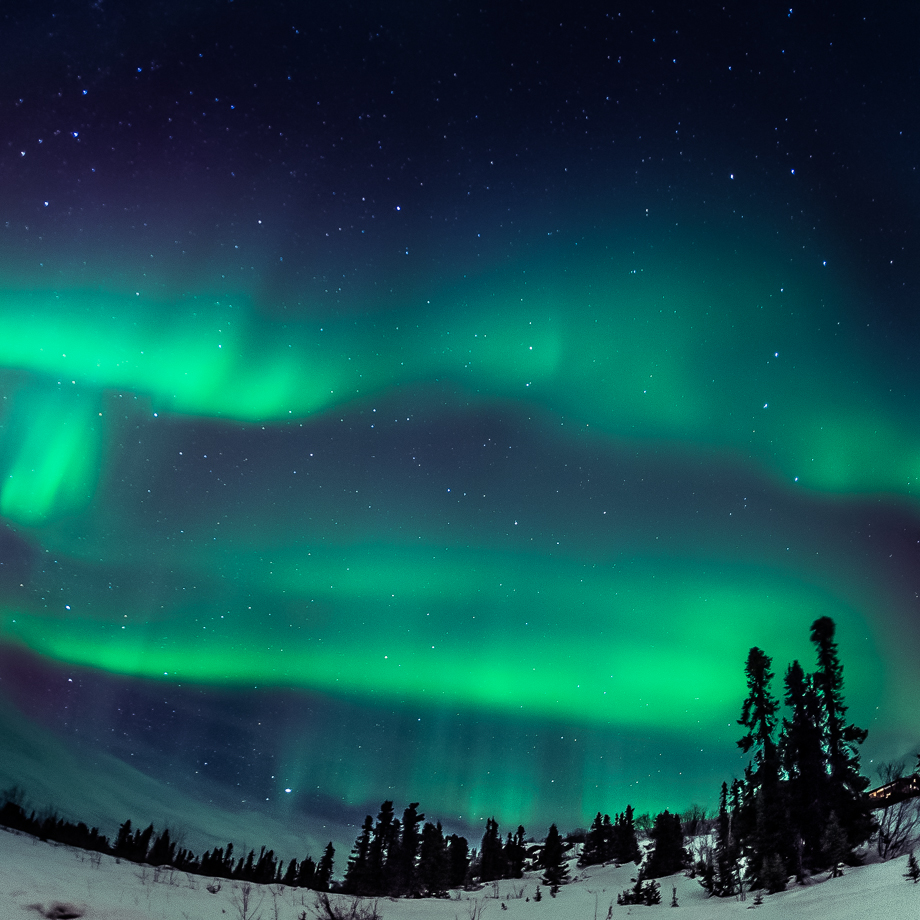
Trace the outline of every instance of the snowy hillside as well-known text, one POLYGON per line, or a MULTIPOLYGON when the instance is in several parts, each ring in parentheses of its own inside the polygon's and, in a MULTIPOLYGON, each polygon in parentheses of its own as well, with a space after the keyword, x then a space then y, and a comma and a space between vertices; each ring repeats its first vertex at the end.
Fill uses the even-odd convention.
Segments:
MULTIPOLYGON (((539 884, 539 873, 528 873, 523 880, 503 880, 473 892, 453 891, 450 899, 378 900, 377 907, 382 920, 475 920, 480 917, 506 920, 595 920, 631 916, 655 916, 671 909, 672 889, 676 888, 679 918, 706 920, 735 916, 754 908, 765 917, 825 920, 863 920, 873 917, 889 920, 915 920, 920 914, 920 886, 904 880, 907 857, 886 863, 847 870, 843 878, 825 881, 822 875, 817 882, 764 898, 756 908, 750 895, 746 901, 709 899, 696 881, 680 875, 661 880, 662 905, 653 907, 616 905, 616 897, 635 876, 635 866, 611 867, 595 866, 583 871, 570 867, 575 880, 552 899, 542 885, 540 902, 533 900, 539 884)), ((223 881, 215 894, 208 890, 210 879, 164 869, 159 870, 36 840, 26 835, 0 830, 0 920, 25 920, 42 917, 82 917, 86 920, 292 920, 313 919, 314 892, 280 886, 249 886, 248 901, 242 884, 223 881)))

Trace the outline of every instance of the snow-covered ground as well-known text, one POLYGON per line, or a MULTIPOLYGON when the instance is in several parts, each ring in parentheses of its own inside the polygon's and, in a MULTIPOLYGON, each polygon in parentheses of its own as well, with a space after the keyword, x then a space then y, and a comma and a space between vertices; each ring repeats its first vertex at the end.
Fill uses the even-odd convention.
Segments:
MULTIPOLYGON (((687 920, 719 920, 753 908, 765 917, 828 920, 916 920, 920 915, 920 886, 905 881, 906 856, 886 863, 846 870, 844 877, 825 881, 823 875, 811 885, 766 897, 756 909, 750 896, 746 901, 709 899, 695 880, 677 876, 660 880, 663 903, 659 906, 617 906, 616 897, 635 876, 635 867, 596 867, 574 872, 574 881, 562 888, 555 899, 541 886, 542 901, 533 901, 540 875, 532 872, 520 880, 503 880, 474 892, 453 891, 450 899, 378 900, 381 920, 536 920, 603 920, 608 917, 650 916, 669 911, 673 887, 677 889, 679 916, 687 920)), ((313 920, 313 892, 281 886, 251 886, 246 905, 242 884, 222 881, 216 894, 207 890, 214 880, 166 869, 156 870, 46 842, 0 828, 0 920, 77 916, 92 920, 297 920, 304 915, 313 920)))

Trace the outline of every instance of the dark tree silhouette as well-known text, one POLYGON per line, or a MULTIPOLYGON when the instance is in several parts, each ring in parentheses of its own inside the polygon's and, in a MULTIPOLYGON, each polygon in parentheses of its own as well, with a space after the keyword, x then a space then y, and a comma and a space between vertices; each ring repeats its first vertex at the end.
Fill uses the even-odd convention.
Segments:
POLYGON ((431 896, 440 896, 449 889, 449 873, 447 845, 440 822, 433 824, 427 821, 422 829, 418 870, 419 883, 421 892, 431 896))
POLYGON ((680 817, 666 810, 657 815, 650 835, 655 844, 643 871, 644 877, 650 879, 665 877, 681 871, 686 863, 687 855, 683 847, 683 833, 680 817))
POLYGON ((787 670, 785 678, 785 702, 791 711, 791 719, 783 719, 783 730, 780 742, 780 760, 786 779, 785 797, 792 840, 792 861, 790 866, 799 880, 803 879, 807 868, 813 868, 820 859, 821 837, 829 816, 825 811, 827 800, 827 780, 822 743, 822 717, 820 700, 811 679, 805 675, 798 661, 794 661, 787 670))
POLYGON ((465 883, 470 861, 469 852, 469 845, 466 838, 458 835, 450 835, 447 839, 449 888, 460 887, 465 883))
POLYGON ((817 650, 818 668, 813 679, 823 707, 824 723, 824 743, 826 751, 828 779, 828 812, 834 812, 851 850, 869 838, 875 829, 875 825, 870 805, 864 794, 870 779, 861 775, 858 747, 867 737, 868 731, 846 723, 845 716, 847 708, 843 700, 843 668, 840 662, 835 641, 835 623, 828 617, 821 617, 811 625, 811 639, 817 650))
POLYGON ((565 862, 563 842, 555 823, 550 828, 543 846, 540 861, 543 871, 542 880, 549 888, 550 892, 553 897, 557 894, 560 886, 568 881, 568 868, 565 862))
POLYGON ((327 845, 321 858, 316 871, 314 887, 319 891, 325 891, 329 889, 331 883, 333 871, 335 851, 331 840, 327 845))
POLYGON ((368 882, 368 872, 369 854, 373 829, 373 819, 371 815, 367 815, 352 850, 343 882, 343 890, 348 894, 362 895, 370 893, 368 882))
POLYGON ((490 817, 487 821, 486 828, 480 845, 480 881, 487 882, 502 878, 504 874, 504 867, 502 849, 502 844, 497 821, 490 817))

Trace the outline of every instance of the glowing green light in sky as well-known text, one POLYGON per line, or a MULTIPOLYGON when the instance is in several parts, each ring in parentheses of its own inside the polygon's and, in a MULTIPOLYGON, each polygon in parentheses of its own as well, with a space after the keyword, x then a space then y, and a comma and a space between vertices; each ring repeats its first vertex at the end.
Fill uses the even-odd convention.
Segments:
MULTIPOLYGON (((552 716, 629 726, 666 726, 679 733, 732 720, 743 685, 740 661, 752 643, 774 650, 781 659, 810 658, 806 625, 822 614, 850 628, 860 618, 832 593, 747 568, 709 573, 666 560, 633 565, 628 573, 596 571, 545 559, 469 557, 445 564, 379 551, 365 562, 356 554, 347 567, 326 561, 292 578, 278 565, 276 591, 287 598, 285 610, 215 613, 205 602, 188 611, 162 610, 140 623, 136 613, 101 618, 91 612, 8 618, 4 629, 35 650, 59 659, 139 676, 215 684, 298 686, 330 693, 366 695, 476 708, 528 716, 552 716)), ((871 696, 879 693, 876 667, 862 667, 851 688, 871 696)))
POLYGON ((15 411, 24 422, 3 433, 5 514, 27 523, 85 501, 100 461, 98 426, 89 425, 93 395, 70 401, 59 392, 71 386, 86 394, 115 390, 133 392, 149 400, 154 411, 248 422, 284 422, 384 397, 395 398, 406 383, 436 383, 457 388, 457 399, 509 399, 537 411, 548 410, 617 438, 677 440, 701 449, 745 456, 789 485, 841 492, 866 491, 913 495, 920 476, 920 434, 909 415, 879 395, 884 389, 873 366, 858 363, 846 345, 822 335, 819 318, 807 319, 823 292, 801 283, 788 292, 768 273, 723 278, 724 266, 698 266, 679 275, 661 254, 660 278, 650 269, 634 274, 618 264, 585 266, 565 288, 536 272, 491 280, 487 290, 440 290, 432 304, 364 316, 313 316, 308 309, 289 322, 261 318, 246 299, 192 297, 164 304, 142 297, 83 292, 9 292, 0 297, 0 364, 36 375, 11 398, 28 403, 15 411), (49 443, 52 456, 36 462, 35 443, 49 443))

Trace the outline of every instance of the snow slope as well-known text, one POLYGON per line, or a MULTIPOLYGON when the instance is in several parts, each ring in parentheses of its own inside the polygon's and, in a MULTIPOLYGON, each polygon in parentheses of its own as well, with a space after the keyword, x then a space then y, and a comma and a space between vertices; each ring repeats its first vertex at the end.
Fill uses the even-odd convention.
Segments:
MULTIPOLYGON (((816 920, 916 920, 920 915, 920 886, 905 881, 906 856, 890 862, 848 870, 842 878, 818 882, 764 898, 763 905, 753 908, 753 900, 708 899, 696 881, 679 875, 661 881, 662 905, 619 907, 615 899, 635 875, 635 867, 593 867, 575 874, 575 880, 552 898, 541 885, 542 901, 533 901, 540 875, 531 872, 521 880, 503 880, 475 892, 453 891, 450 899, 398 901, 380 898, 377 908, 383 920, 534 920, 598 920, 630 916, 653 917, 669 910, 672 890, 676 886, 680 912, 675 920, 717 920, 740 915, 752 908, 765 918, 812 918, 816 920)), ((87 920, 295 920, 303 914, 312 919, 313 892, 279 886, 253 886, 244 911, 242 884, 223 882, 216 894, 207 890, 210 879, 169 870, 156 870, 38 840, 29 836, 0 829, 0 920, 36 920, 43 916, 67 916, 55 906, 69 906, 87 920)))

